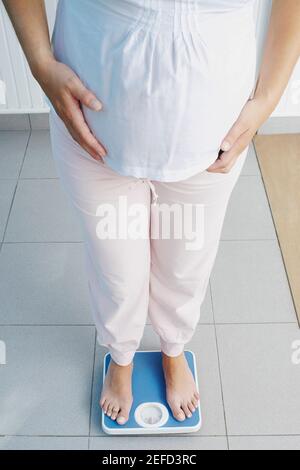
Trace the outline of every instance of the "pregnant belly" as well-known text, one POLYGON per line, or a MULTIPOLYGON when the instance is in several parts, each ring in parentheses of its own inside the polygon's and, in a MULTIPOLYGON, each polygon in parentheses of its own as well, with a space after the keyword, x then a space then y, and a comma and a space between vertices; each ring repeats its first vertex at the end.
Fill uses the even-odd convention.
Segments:
POLYGON ((163 162, 170 170, 178 164, 178 158, 183 158, 184 165, 195 165, 201 157, 205 168, 215 160, 222 139, 236 119, 243 106, 249 97, 254 85, 256 58, 255 29, 250 7, 218 15, 195 11, 180 13, 180 23, 173 22, 170 15, 156 10, 143 11, 130 22, 104 9, 95 28, 87 29, 76 12, 60 12, 66 16, 56 28, 53 44, 56 56, 74 69, 86 85, 102 100, 105 108, 98 114, 83 106, 85 117, 93 132, 104 144, 111 159, 125 160, 127 166, 146 166, 155 168, 163 162))

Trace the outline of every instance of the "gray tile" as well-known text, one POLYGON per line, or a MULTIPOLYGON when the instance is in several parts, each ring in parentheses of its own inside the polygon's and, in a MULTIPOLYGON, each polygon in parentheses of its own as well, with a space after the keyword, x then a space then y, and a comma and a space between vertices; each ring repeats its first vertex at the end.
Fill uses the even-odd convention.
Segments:
POLYGON ((49 129, 49 111, 47 111, 43 113, 33 113, 29 116, 30 120, 30 124, 32 129, 39 130, 49 129))
POLYGON ((61 187, 59 180, 20 180, 8 226, 5 241, 16 242, 49 242, 66 241, 70 242, 83 240, 78 220, 74 210, 61 187))
POLYGON ((274 241, 252 241, 248 242, 222 242, 211 279, 215 319, 216 323, 239 323, 296 322, 296 316, 278 244, 274 241))
POLYGON ((213 312, 211 295, 210 288, 210 284, 209 286, 204 301, 201 307, 200 324, 213 324, 214 322, 213 312))
POLYGON ((29 115, 27 114, 1 114, 0 117, 0 130, 7 131, 31 130, 30 129, 30 124, 29 115))
POLYGON ((15 189, 17 182, 16 180, 0 180, 0 241, 2 241, 11 205, 15 189))
POLYGON ((222 240, 238 240, 261 239, 276 239, 276 234, 262 180, 260 176, 241 176, 233 192, 229 205, 222 234, 222 240))
POLYGON ((242 173, 242 175, 247 176, 253 175, 258 176, 260 176, 260 172, 259 165, 257 160, 255 151, 253 143, 250 146, 249 151, 242 173))
POLYGON ((88 437, 26 437, 13 436, 11 437, 6 437, 0 438, 0 449, 3 450, 88 450, 88 437))
POLYGON ((253 436, 249 437, 229 437, 230 450, 237 451, 243 451, 247 450, 252 451, 283 451, 300 450, 300 436, 253 436))
MULTIPOLYGON (((214 327, 209 325, 202 325, 198 327, 191 343, 187 345, 187 349, 193 350, 197 357, 199 386, 200 390, 203 421, 203 426, 199 433, 201 436, 222 436, 226 435, 222 402, 221 386, 219 378, 218 363, 214 327)), ((98 403, 100 395, 101 389, 102 365, 104 353, 107 351, 102 348, 98 347, 96 355, 95 375, 94 384, 93 397, 92 420, 91 435, 96 436, 103 435, 100 422, 101 420, 101 415, 98 403)), ((157 335, 153 332, 152 327, 146 326, 145 333, 141 345, 141 350, 159 350, 159 341, 157 335)))
POLYGON ((299 398, 300 384, 300 365, 294 365, 292 344, 300 339, 300 333, 297 325, 224 325, 217 327, 225 408, 227 420, 228 434, 232 436, 263 435, 300 435, 300 402, 299 398))
POLYGON ((0 178, 18 178, 19 174, 22 164, 25 153, 28 140, 30 133, 27 131, 0 131, 0 178))
POLYGON ((0 367, 0 380, 1 384, 0 393, 0 435, 10 435, 87 436, 89 432, 89 418, 94 348, 94 327, 6 327, 0 326, 0 339, 6 343, 7 359, 7 364, 0 367))
POLYGON ((82 244, 4 244, 0 254, 0 324, 92 324, 90 310, 83 249, 82 244))
POLYGON ((144 450, 201 450, 205 451, 212 450, 227 450, 227 442, 225 437, 218 437, 182 436, 178 437, 172 436, 165 436, 155 437, 151 436, 135 437, 128 437, 124 436, 122 437, 95 437, 91 438, 90 445, 90 450, 135 450, 137 449, 144 450))
POLYGON ((41 130, 37 131, 32 131, 29 142, 21 174, 21 178, 56 178, 57 174, 54 162, 52 156, 52 152, 49 131, 45 130, 41 130))

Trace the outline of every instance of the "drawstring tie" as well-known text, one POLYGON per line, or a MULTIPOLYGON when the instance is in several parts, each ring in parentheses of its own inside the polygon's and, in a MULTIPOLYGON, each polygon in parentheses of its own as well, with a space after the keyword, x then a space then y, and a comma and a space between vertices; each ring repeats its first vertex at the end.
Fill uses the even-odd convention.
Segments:
POLYGON ((144 182, 148 184, 151 192, 152 199, 152 203, 153 205, 157 205, 158 197, 158 193, 157 195, 156 189, 153 183, 149 179, 145 179, 144 182))
POLYGON ((138 178, 135 184, 141 183, 146 184, 149 186, 151 193, 151 200, 152 198, 151 204, 153 205, 157 205, 158 197, 159 197, 156 191, 156 189, 152 181, 146 178, 147 179, 138 178))

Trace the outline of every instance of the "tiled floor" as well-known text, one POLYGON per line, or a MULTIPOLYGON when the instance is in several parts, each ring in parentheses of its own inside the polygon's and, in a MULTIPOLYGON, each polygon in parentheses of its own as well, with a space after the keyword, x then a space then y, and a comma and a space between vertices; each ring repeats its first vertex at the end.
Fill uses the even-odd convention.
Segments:
MULTIPOLYGON (((60 186, 52 160, 48 131, 0 131, 0 340, 6 343, 7 365, 0 365, 0 449, 127 449, 134 448, 157 449, 201 449, 205 450, 242 449, 300 449, 300 365, 292 364, 293 343, 300 340, 300 333, 273 224, 253 147, 231 201, 224 229, 218 257, 198 328, 190 347, 197 354, 204 421, 203 429, 195 435, 129 438, 106 437, 101 430, 99 409, 97 405, 100 389, 101 366, 104 350, 96 345, 96 336, 90 313, 84 269, 82 238, 76 218, 60 186)), ((146 349, 158 347, 158 340, 148 324, 142 346, 146 349)))

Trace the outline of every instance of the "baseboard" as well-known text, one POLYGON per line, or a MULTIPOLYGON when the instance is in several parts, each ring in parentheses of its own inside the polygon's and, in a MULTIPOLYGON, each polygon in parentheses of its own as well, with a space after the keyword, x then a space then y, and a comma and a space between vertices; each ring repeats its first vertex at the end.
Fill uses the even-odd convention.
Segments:
POLYGON ((0 131, 15 131, 30 130, 30 122, 29 115, 27 114, 0 114, 0 131))
POLYGON ((269 118, 263 126, 259 129, 258 134, 259 135, 285 134, 296 134, 300 133, 300 116, 293 116, 291 117, 273 117, 269 118))
POLYGON ((7 131, 30 130, 40 130, 49 129, 49 112, 25 114, 0 114, 0 131, 7 131))

